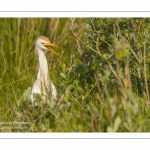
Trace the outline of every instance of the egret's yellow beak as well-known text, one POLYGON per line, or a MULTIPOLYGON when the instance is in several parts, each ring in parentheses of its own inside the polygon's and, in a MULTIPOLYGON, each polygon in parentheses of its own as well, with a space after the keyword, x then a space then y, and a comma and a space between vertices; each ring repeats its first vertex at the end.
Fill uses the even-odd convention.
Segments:
POLYGON ((42 44, 46 47, 47 47, 48 50, 52 52, 58 56, 58 54, 50 47, 58 47, 58 46, 49 42, 50 43, 46 43, 42 44))

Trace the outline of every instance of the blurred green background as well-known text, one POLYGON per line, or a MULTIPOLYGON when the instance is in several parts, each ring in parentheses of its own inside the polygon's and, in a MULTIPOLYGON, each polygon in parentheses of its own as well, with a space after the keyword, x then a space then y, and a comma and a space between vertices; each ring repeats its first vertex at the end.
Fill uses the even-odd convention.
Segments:
POLYGON ((150 84, 150 32, 150 18, 0 18, 0 131, 3 132, 150 132, 150 98, 149 94, 150 84), (38 59, 34 52, 35 40, 41 35, 48 37, 52 43, 54 43, 59 46, 56 50, 59 56, 56 56, 50 53, 46 55, 48 62, 50 75, 58 91, 58 99, 54 102, 43 103, 39 98, 38 106, 34 107, 28 97, 30 92, 29 90, 35 81, 38 68, 38 59), (14 121, 21 122, 32 122, 29 124, 13 124, 14 121), (8 126, 7 122, 11 122, 8 126))

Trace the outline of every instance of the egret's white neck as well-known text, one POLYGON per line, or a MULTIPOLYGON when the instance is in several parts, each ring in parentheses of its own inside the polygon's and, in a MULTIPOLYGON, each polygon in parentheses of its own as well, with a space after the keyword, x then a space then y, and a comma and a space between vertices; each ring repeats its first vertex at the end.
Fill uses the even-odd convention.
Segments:
POLYGON ((39 69, 42 73, 47 74, 48 74, 48 65, 46 57, 44 51, 40 50, 37 50, 37 52, 39 59, 39 69))

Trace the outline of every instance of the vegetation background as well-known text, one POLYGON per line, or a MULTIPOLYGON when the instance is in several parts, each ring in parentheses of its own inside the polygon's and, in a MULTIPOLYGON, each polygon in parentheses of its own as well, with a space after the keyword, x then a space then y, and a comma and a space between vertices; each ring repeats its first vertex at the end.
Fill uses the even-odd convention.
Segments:
POLYGON ((150 127, 150 62, 150 18, 1 18, 0 21, 0 131, 3 132, 150 132, 150 127), (50 75, 58 91, 58 99, 54 101, 50 99, 44 103, 39 96, 37 101, 38 105, 34 106, 29 98, 31 88, 35 80, 38 67, 37 63, 38 59, 34 52, 34 45, 35 41, 39 35, 48 36, 49 40, 59 46, 56 50, 59 55, 58 57, 50 53, 46 53, 49 66, 50 75))

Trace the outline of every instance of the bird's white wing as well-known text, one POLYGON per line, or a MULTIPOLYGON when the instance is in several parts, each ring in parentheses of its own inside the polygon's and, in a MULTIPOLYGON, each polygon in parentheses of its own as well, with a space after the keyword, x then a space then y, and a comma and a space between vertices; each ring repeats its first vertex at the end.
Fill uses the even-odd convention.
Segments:
POLYGON ((40 94, 41 96, 41 92, 40 87, 36 81, 35 81, 34 85, 33 85, 30 98, 31 98, 31 99, 33 103, 35 99, 34 98, 34 93, 40 94))
POLYGON ((57 97, 57 92, 55 87, 53 83, 51 81, 51 85, 52 95, 55 100, 57 97))
POLYGON ((37 75, 37 79, 34 84, 32 88, 31 95, 30 97, 33 103, 34 99, 35 101, 34 97, 34 93, 40 94, 41 96, 41 87, 40 74, 40 70, 37 75))

